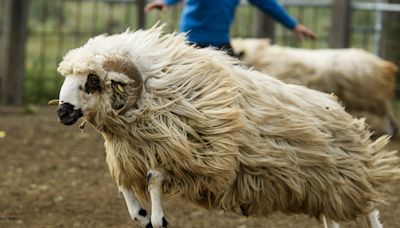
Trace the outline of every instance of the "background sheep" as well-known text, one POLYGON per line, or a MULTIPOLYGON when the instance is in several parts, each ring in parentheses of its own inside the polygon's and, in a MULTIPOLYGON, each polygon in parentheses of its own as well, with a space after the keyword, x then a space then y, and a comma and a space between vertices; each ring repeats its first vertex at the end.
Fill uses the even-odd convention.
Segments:
POLYGON ((61 122, 68 125, 74 123, 83 115, 104 137, 108 163, 110 171, 125 197, 130 215, 143 226, 163 227, 167 225, 161 205, 162 194, 180 197, 200 205, 253 216, 266 216, 276 211, 287 213, 303 213, 319 218, 323 215, 332 225, 336 221, 346 221, 370 214, 371 221, 377 223, 377 213, 375 205, 384 201, 384 195, 390 182, 399 177, 396 153, 382 150, 389 140, 384 136, 373 143, 369 138, 369 132, 362 120, 353 119, 335 100, 332 96, 296 85, 289 85, 268 76, 238 66, 236 61, 223 53, 209 49, 197 49, 186 44, 184 36, 171 34, 161 36, 161 27, 146 31, 128 32, 116 35, 95 37, 83 46, 69 52, 59 66, 58 71, 66 77, 60 93, 59 117, 61 122), (151 201, 151 218, 141 204, 151 201))
POLYGON ((232 45, 236 52, 242 56, 245 63, 257 70, 275 77, 287 83, 303 85, 321 91, 337 95, 348 112, 357 117, 366 117, 367 122, 376 135, 389 134, 395 134, 399 128, 394 118, 391 106, 391 100, 394 96, 396 66, 390 62, 384 60, 365 51, 357 49, 332 49, 312 50, 284 47, 276 45, 271 45, 267 39, 233 39, 232 45))

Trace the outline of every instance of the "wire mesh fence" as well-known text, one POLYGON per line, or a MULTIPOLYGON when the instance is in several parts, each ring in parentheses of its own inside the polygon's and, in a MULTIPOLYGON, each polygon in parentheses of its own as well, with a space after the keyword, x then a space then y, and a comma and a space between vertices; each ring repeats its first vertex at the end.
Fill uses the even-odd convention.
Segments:
MULTIPOLYGON (((312 41, 308 40, 301 42, 298 40, 292 32, 280 25, 276 25, 276 31, 274 39, 277 44, 286 46, 290 46, 308 48, 328 48, 329 32, 331 24, 331 1, 298 0, 286 1, 283 0, 284 5, 288 12, 301 23, 310 28, 318 34, 318 41, 312 41)), ((352 15, 352 26, 350 46, 358 48, 362 48, 372 52, 374 49, 373 42, 375 31, 375 11, 360 8, 356 6, 353 10, 352 15)), ((241 23, 241 16, 239 13, 233 29, 233 36, 252 36, 251 32, 244 33, 242 32, 236 32, 246 23, 241 23)), ((252 13, 254 10, 254 6, 243 5, 242 8, 247 7, 252 13)), ((247 22, 251 23, 252 19, 250 15, 250 18, 246 18, 247 22)), ((243 27, 249 29, 252 27, 246 26, 243 27)))
MULTIPOLYGON (((279 24, 275 25, 275 34, 274 39, 276 43, 280 45, 310 48, 323 48, 328 46, 328 32, 330 24, 330 4, 321 4, 317 3, 305 5, 293 5, 289 3, 283 4, 291 16, 292 16, 301 23, 306 25, 318 34, 318 41, 308 41, 300 42, 291 31, 279 24)), ((248 4, 243 4, 238 10, 232 31, 232 37, 252 37, 252 27, 247 25, 251 25, 254 19, 255 7, 248 4)))
MULTIPOLYGON (((83 44, 92 36, 104 33, 116 33, 124 31, 128 28, 135 29, 139 27, 137 18, 139 10, 138 1, 130 0, 30 0, 28 30, 29 34, 26 47, 25 80, 25 93, 24 98, 25 102, 43 102, 52 97, 56 97, 63 78, 57 75, 56 68, 58 63, 67 51, 83 44)), ((316 42, 308 41, 300 43, 292 32, 279 25, 276 26, 275 41, 280 45, 311 48, 328 48, 329 31, 331 23, 331 16, 330 1, 313 1, 313 4, 291 4, 286 1, 285 5, 290 14, 303 24, 307 25, 319 35, 316 42)), ((352 25, 351 46, 373 51, 374 47, 374 29, 375 11, 354 9, 352 16, 352 25)), ((233 37, 251 37, 253 33, 251 24, 254 18, 254 7, 243 3, 236 12, 236 18, 231 32, 233 37)), ((178 5, 165 12, 152 12, 146 15, 146 28, 150 27, 158 21, 167 23, 166 30, 169 32, 178 30, 179 20, 182 6, 178 5)), ((0 1, 0 22, 2 22, 2 13, 3 1, 0 1)), ((0 40, 1 38, 1 26, 0 28, 0 40)))
POLYGON ((27 51, 27 57, 25 75, 26 79, 25 88, 26 93, 25 100, 29 102, 36 102, 41 101, 55 95, 62 82, 62 78, 56 75, 56 67, 61 58, 67 51, 84 43, 92 36, 103 33, 114 33, 124 31, 129 27, 133 28, 137 27, 136 21, 137 5, 132 1, 121 1, 117 2, 113 1, 73 0, 32 0, 30 4, 30 8, 28 24, 29 32, 29 37, 26 49, 27 51))

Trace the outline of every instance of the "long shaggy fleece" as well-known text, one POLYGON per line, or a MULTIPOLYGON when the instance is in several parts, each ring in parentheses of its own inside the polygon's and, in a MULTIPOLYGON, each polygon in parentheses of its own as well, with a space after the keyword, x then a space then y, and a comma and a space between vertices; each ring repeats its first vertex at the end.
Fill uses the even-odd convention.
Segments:
POLYGON ((390 103, 394 95, 395 79, 397 68, 393 63, 384 60, 365 51, 357 49, 326 49, 312 50, 284 47, 277 45, 270 45, 268 40, 264 39, 233 39, 232 45, 236 53, 241 53, 246 64, 262 72, 273 76, 287 83, 303 85, 313 89, 337 95, 347 111, 359 118, 366 117, 367 122, 377 136, 386 133, 392 134, 397 130, 398 126, 393 117, 393 113, 390 103))
POLYGON ((120 185, 132 186, 143 204, 148 202, 146 177, 148 169, 163 170, 167 175, 163 186, 165 194, 180 197, 204 206, 255 216, 266 216, 276 211, 287 213, 304 213, 318 218, 321 214, 336 221, 351 220, 370 211, 373 205, 384 202, 389 183, 399 178, 398 161, 395 151, 387 151, 382 148, 389 142, 386 136, 372 142, 364 120, 351 118, 332 96, 300 86, 286 84, 269 76, 239 66, 236 61, 221 52, 210 49, 197 49, 186 44, 184 35, 169 34, 163 35, 160 27, 145 31, 127 32, 115 35, 95 37, 82 47, 69 52, 58 69, 63 74, 72 74, 97 55, 122 55, 131 59, 137 66, 145 82, 143 94, 139 99, 138 108, 134 108, 122 116, 115 115, 104 100, 98 100, 98 109, 89 120, 104 135, 108 166, 113 177, 120 185))

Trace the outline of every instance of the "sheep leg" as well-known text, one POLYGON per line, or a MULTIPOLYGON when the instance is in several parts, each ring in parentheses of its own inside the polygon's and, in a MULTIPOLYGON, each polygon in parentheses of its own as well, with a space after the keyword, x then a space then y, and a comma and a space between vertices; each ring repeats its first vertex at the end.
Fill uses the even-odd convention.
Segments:
POLYGON ((164 177, 163 173, 159 171, 154 170, 150 170, 147 174, 148 188, 150 194, 151 202, 151 224, 153 228, 166 228, 168 224, 164 216, 164 215, 161 203, 162 188, 162 184, 164 177))
POLYGON ((321 217, 323 218, 324 228, 339 228, 339 224, 332 220, 328 219, 327 220, 325 216, 321 217))
POLYGON ((376 209, 374 210, 368 214, 368 219, 369 227, 372 228, 381 228, 384 226, 380 223, 379 218, 379 211, 376 209))
POLYGON ((150 219, 147 215, 147 211, 141 207, 141 206, 135 195, 134 191, 130 188, 120 187, 119 188, 123 195, 126 202, 131 219, 136 220, 134 221, 138 222, 141 227, 145 227, 150 223, 150 219))

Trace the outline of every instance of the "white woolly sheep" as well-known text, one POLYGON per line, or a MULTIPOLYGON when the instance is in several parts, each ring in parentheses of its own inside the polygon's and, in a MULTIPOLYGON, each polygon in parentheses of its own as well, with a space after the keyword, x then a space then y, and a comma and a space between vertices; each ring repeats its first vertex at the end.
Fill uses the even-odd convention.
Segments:
POLYGON ((167 227, 161 204, 162 195, 179 197, 205 207, 220 209, 250 216, 266 216, 276 211, 287 213, 303 213, 318 218, 323 218, 332 226, 336 222, 353 220, 360 216, 369 216, 373 224, 378 224, 376 205, 384 201, 389 183, 399 178, 396 151, 387 151, 382 148, 388 143, 388 137, 382 137, 372 142, 363 120, 354 119, 340 106, 332 96, 300 86, 286 84, 269 76, 240 67, 238 62, 224 53, 209 48, 198 49, 187 44, 184 35, 169 34, 163 35, 161 27, 107 36, 101 35, 89 40, 85 46, 69 51, 57 69, 65 78, 60 94, 58 113, 61 123, 68 125, 73 124, 83 115, 105 138, 106 158, 111 173, 126 201, 131 218, 146 227, 167 227), (151 216, 141 205, 151 202, 151 216))
POLYGON ((389 134, 394 135, 398 129, 398 125, 395 120, 391 106, 391 99, 393 98, 395 85, 395 75, 398 68, 392 63, 384 60, 372 54, 360 49, 320 49, 314 50, 283 47, 276 45, 270 45, 269 40, 265 39, 239 39, 232 39, 232 45, 236 53, 241 55, 245 63, 257 70, 277 78, 287 83, 304 85, 310 88, 337 95, 347 111, 358 118, 366 117, 366 121, 374 132, 375 135, 389 134))

